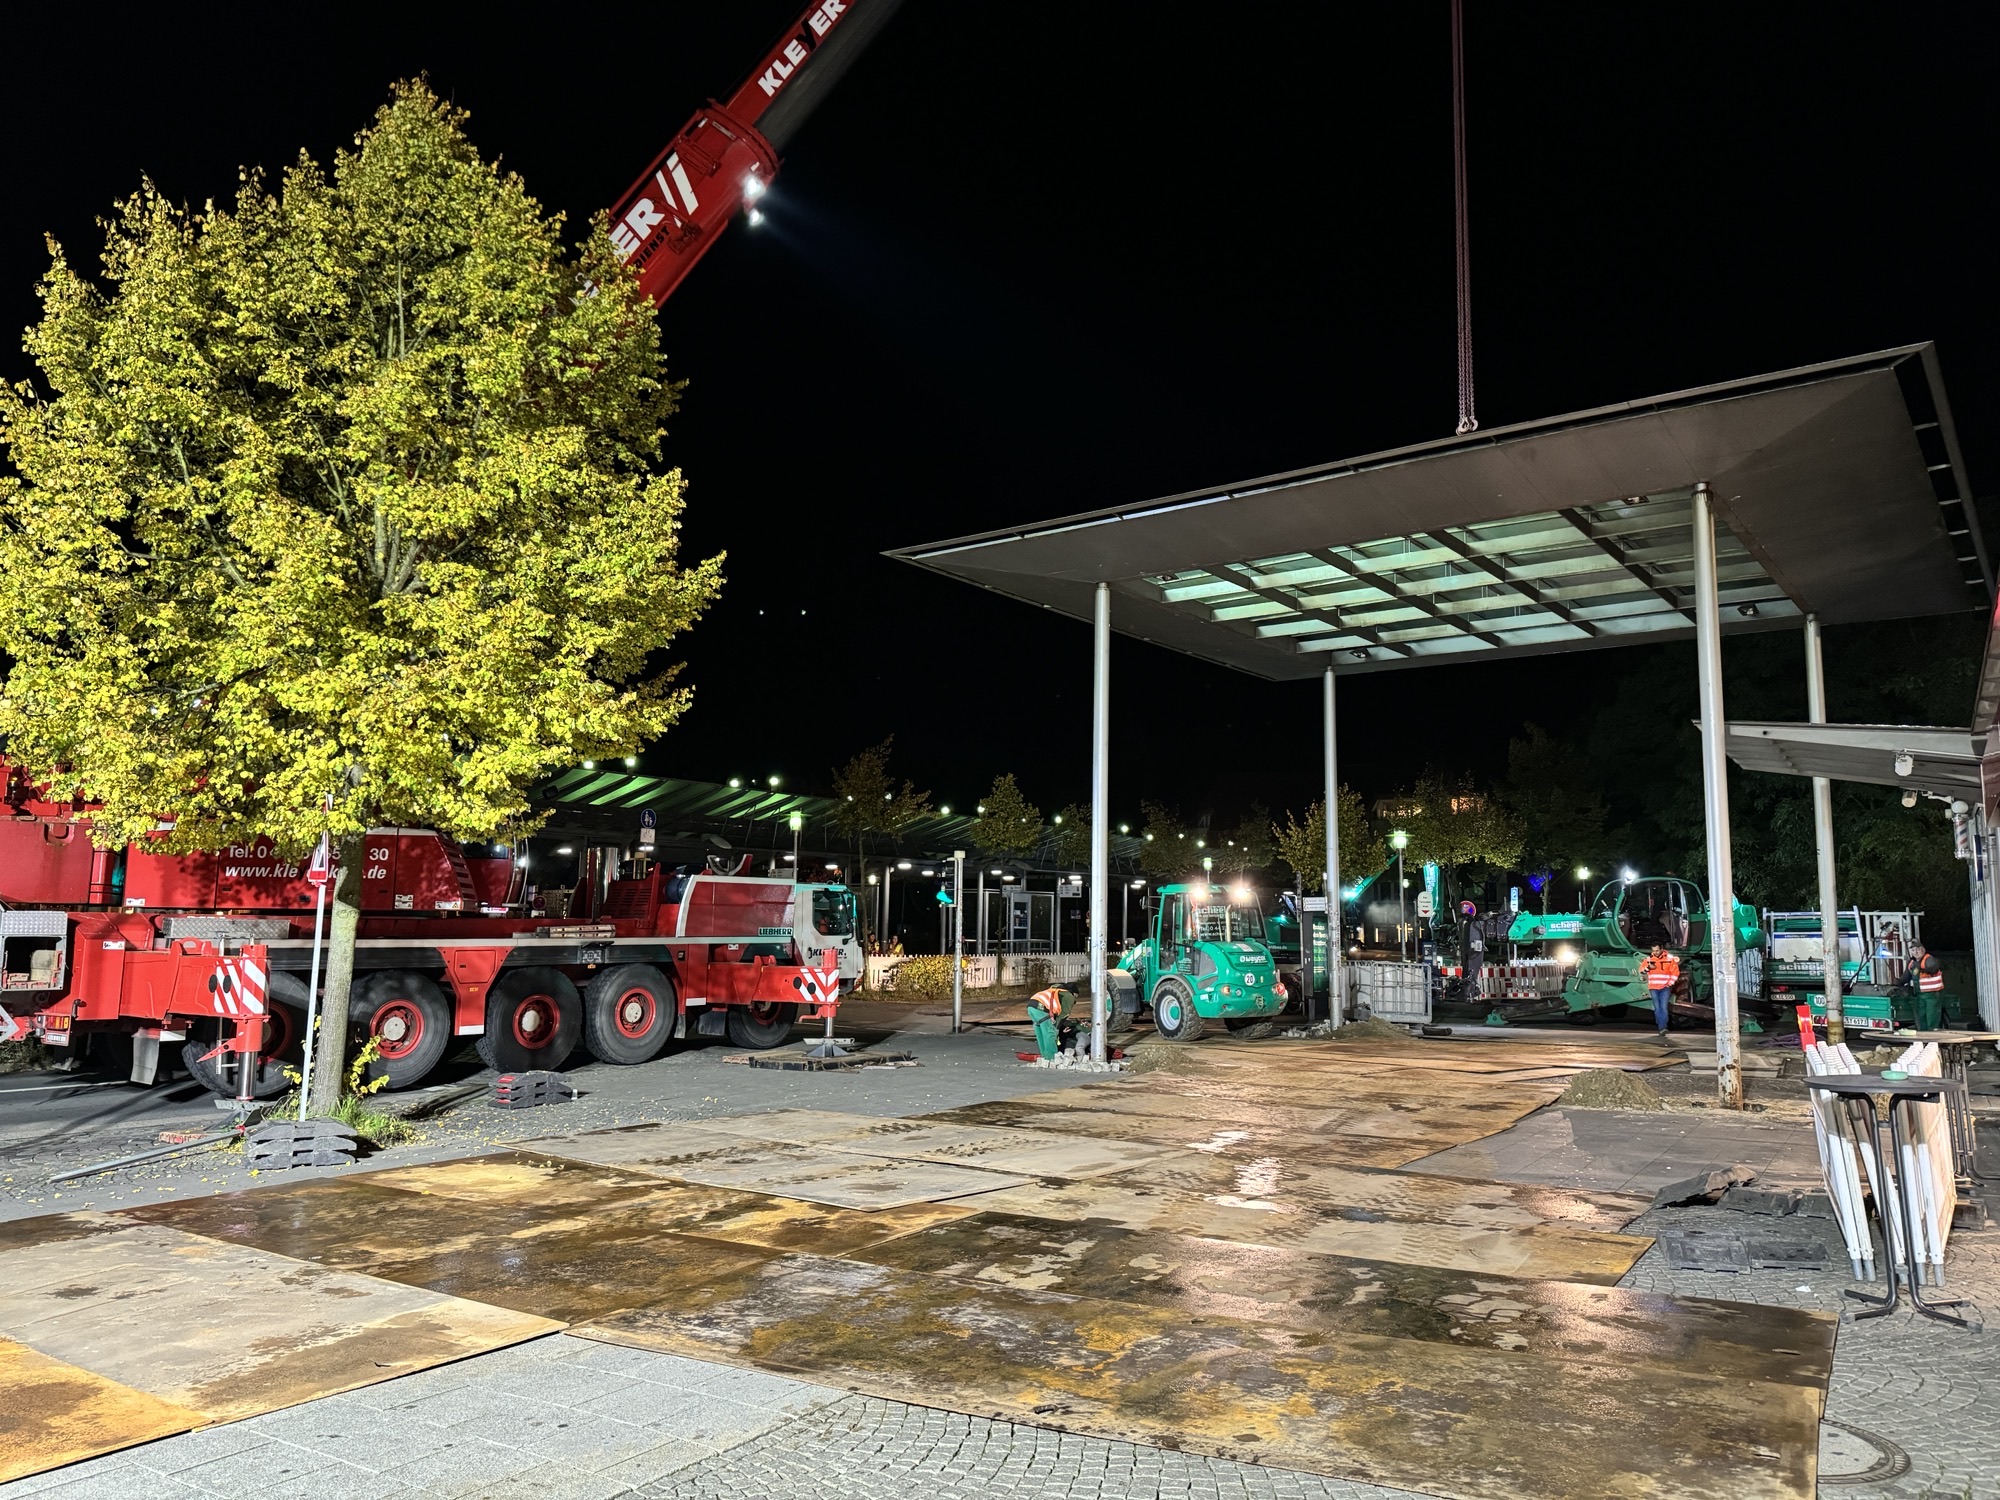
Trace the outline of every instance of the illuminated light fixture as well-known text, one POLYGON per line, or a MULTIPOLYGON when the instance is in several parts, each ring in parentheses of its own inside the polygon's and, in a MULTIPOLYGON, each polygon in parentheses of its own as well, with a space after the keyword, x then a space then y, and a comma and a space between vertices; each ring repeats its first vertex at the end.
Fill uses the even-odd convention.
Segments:
POLYGON ((875 886, 879 884, 879 877, 875 872, 870 872, 866 877, 868 885, 875 886))
POLYGON ((1202 863, 1204 871, 1212 871, 1213 865, 1213 857, 1204 856, 1202 863))
POLYGON ((995 876, 1001 876, 1004 872, 1002 868, 996 867, 989 872, 995 876))
POLYGON ((742 188, 743 198, 746 203, 753 203, 764 195, 769 186, 753 172, 745 175, 742 188))
POLYGON ((1130 835, 1130 829, 1128 824, 1121 823, 1119 825, 1119 831, 1121 835, 1130 835))
POLYGON ((1206 848, 1205 839, 1197 839, 1197 848, 1206 848))
POLYGON ((922 872, 925 877, 934 877, 935 873, 935 869, 927 868, 922 872))
POLYGON ((1177 839, 1185 842, 1185 832, 1177 833, 1177 839))
POLYGON ((1246 886, 1239 886, 1234 890, 1233 895, 1236 900, 1243 901, 1248 901, 1251 897, 1251 890, 1246 886))
POLYGON ((594 759, 587 759, 582 762, 583 769, 595 769, 596 763, 594 759))
POLYGON ((940 816, 949 816, 951 811, 950 805, 942 805, 940 808, 940 816))
POLYGON ((627 768, 636 768, 639 762, 637 756, 626 756, 623 762, 627 768))
POLYGON ((1589 880, 1591 873, 1589 867, 1580 865, 1576 868, 1575 875, 1578 881, 1582 881, 1589 880))
POLYGON ((1635 871, 1629 866, 1624 866, 1620 873, 1622 882, 1627 885, 1634 883, 1639 877, 1635 871))
POLYGON ((787 853, 783 856, 784 862, 796 862, 797 856, 791 853, 787 853))
POLYGON ((759 208, 751 207, 747 214, 747 222, 750 227, 760 226, 764 221, 765 217, 759 208))
POLYGON ((1737 607, 1739 615, 1746 618, 1753 618, 1759 615, 1759 607, 1753 602, 1741 604, 1737 607))
POLYGON ((848 794, 845 800, 849 802, 853 802, 855 800, 853 794, 848 794))
POLYGON ((884 793, 884 801, 893 801, 893 793, 884 793))
POLYGON ((566 846, 560 846, 554 851, 559 855, 570 855, 575 852, 572 846, 564 845, 566 846))
POLYGON ((1131 882, 1132 889, 1143 889, 1147 884, 1146 879, 1136 879, 1131 882))
POLYGON ((911 862, 907 860, 897 862, 896 868, 900 870, 908 870, 912 868, 911 862))
POLYGON ((733 789, 740 789, 742 785, 742 781, 740 777, 731 777, 727 785, 733 789))
POLYGON ((780 786, 782 780, 779 776, 774 774, 768 777, 768 785, 774 789, 780 786))
POLYGON ((983 803, 977 805, 975 810, 978 815, 984 815, 986 810, 983 803))
POLYGON ((1395 829, 1390 836, 1391 847, 1400 852, 1407 849, 1409 840, 1407 832, 1402 829, 1395 829))
POLYGON ((516 860, 516 867, 524 870, 528 868, 529 864, 529 860, 528 856, 524 854, 516 860))
POLYGON ((1061 825, 1064 820, 1061 814, 1057 814, 1052 821, 1057 825, 1061 825))
POLYGON ((1144 840, 1148 842, 1154 841, 1155 835, 1151 832, 1144 833, 1144 840))
POLYGON ((802 830, 804 823, 804 819, 801 813, 793 812, 788 819, 788 826, 790 830, 796 833, 802 830))
POLYGON ((1011 874, 1007 874, 1002 877, 1004 883, 1011 883, 1017 878, 1011 874))

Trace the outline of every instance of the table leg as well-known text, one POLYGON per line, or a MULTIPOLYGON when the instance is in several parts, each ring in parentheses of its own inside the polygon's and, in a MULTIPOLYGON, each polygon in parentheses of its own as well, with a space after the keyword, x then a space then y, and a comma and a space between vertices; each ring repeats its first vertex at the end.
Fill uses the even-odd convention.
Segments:
MULTIPOLYGON (((1880 1133, 1872 1101, 1864 1096, 1842 1095, 1842 1102, 1847 1109, 1856 1139, 1856 1152, 1863 1174, 1867 1175, 1866 1151, 1872 1143, 1877 1166, 1872 1176, 1874 1190, 1869 1196, 1882 1231, 1886 1297, 1850 1289, 1844 1294, 1849 1298, 1868 1305, 1871 1310, 1852 1314, 1855 1321, 1885 1316, 1897 1308, 1899 1299, 1895 1236, 1885 1205, 1887 1193, 1887 1167, 1880 1148, 1880 1133)), ((1865 1213, 1861 1225, 1863 1235, 1868 1231, 1865 1213)))
POLYGON ((1905 1110, 1917 1101, 1913 1096, 1899 1095, 1891 1099, 1889 1124, 1897 1171, 1897 1194, 1900 1217, 1904 1230, 1909 1299, 1920 1314, 1961 1327, 1972 1327, 1971 1320, 1943 1312, 1942 1308, 1965 1305, 1965 1299, 1949 1298, 1927 1301, 1920 1291, 1921 1273, 1915 1229, 1915 1184, 1903 1177, 1906 1140, 1904 1128, 1905 1110))

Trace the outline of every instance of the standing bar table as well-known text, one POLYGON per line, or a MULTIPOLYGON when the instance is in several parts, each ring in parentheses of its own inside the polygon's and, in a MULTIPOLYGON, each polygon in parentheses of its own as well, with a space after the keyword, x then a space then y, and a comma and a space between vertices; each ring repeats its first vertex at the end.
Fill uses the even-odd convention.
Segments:
POLYGON ((1919 1075, 1895 1080, 1865 1073, 1821 1075, 1808 1078, 1808 1086, 1836 1095, 1848 1111, 1858 1140, 1872 1139, 1875 1146, 1875 1212, 1882 1227, 1889 1295, 1878 1297, 1850 1289, 1846 1296, 1871 1305, 1871 1311, 1854 1313, 1856 1321, 1887 1315, 1898 1306, 1896 1230, 1892 1229, 1884 1199, 1892 1175, 1902 1235, 1903 1264, 1909 1299, 1919 1314, 1965 1328, 1977 1328, 1975 1321, 1945 1312, 1942 1308, 1967 1305, 1963 1299, 1925 1300, 1920 1290, 1921 1277, 1912 1205, 1914 1185, 1903 1180, 1905 1134, 1904 1115, 1913 1103, 1947 1101, 1950 1095, 1964 1092, 1961 1083, 1941 1077, 1919 1075), (1884 1152, 1873 1100, 1878 1095, 1890 1095, 1889 1124, 1892 1152, 1884 1152))

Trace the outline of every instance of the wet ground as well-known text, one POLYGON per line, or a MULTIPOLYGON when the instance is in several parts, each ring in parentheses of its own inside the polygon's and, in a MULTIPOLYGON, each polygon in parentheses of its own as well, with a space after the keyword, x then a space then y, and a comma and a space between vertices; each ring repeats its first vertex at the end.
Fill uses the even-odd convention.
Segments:
MULTIPOLYGON (((64 1265, 60 1244, 128 1240, 146 1285, 143 1327, 199 1301, 207 1262, 221 1260, 261 1310, 252 1344, 312 1343, 323 1398, 283 1411, 46 1475, 28 1485, 82 1500, 96 1492, 501 1494, 596 1494, 991 1493, 1392 1495, 1766 1495, 1809 1494, 1835 1325, 1813 1298, 1776 1308, 1727 1277, 1658 1293, 1646 1238, 1625 1234, 1649 1165, 1747 1144, 1776 1121, 1719 1120, 1698 1136, 1659 1134, 1690 1116, 1629 1116, 1629 1140, 1580 1113, 1542 1110, 1560 1080, 1529 1087, 1516 1066, 1470 1072, 1339 1058, 1338 1044, 1204 1045, 1194 1069, 1086 1086, 1013 1066, 1004 1042, 922 1037, 917 1050, 951 1060, 918 1089, 909 1070, 845 1079, 864 1086, 770 1116, 743 1098, 702 1097, 678 1127, 648 1128, 637 1105, 535 1112, 564 1132, 471 1159, 402 1165, 219 1195, 182 1184, 139 1213, 33 1221, 0 1232, 0 1264, 64 1265), (638 1390, 691 1389, 738 1371, 792 1406, 690 1453, 683 1424, 566 1386, 554 1408, 605 1412, 597 1446, 563 1422, 497 1422, 477 1370, 515 1368, 508 1350, 380 1384, 371 1331, 415 1306, 286 1333, 282 1304, 350 1282, 424 1297, 425 1338, 507 1342, 503 1331, 449 1315, 466 1305, 573 1328, 522 1348, 582 1348, 598 1374, 629 1358, 638 1390), (421 1471, 319 1434, 341 1405, 442 1379, 461 1394, 482 1463, 421 1471), (222 1455, 214 1486, 178 1477, 172 1454, 235 1433, 290 1471, 266 1484, 222 1455), (1023 1110, 987 1108, 1016 1082, 1050 1089, 1023 1110), (1550 1159, 1553 1121, 1591 1180, 1550 1159), (269 1263, 299 1267, 297 1289, 255 1279, 269 1263), (1452 1164, 1484 1149, 1490 1172, 1452 1164)), ((73 1402, 53 1436, 128 1423, 133 1441, 220 1416, 222 1390, 270 1384, 218 1330, 184 1339, 176 1385, 120 1352, 84 1326, 142 1310, 108 1303, 94 1278, 66 1278, 71 1378, 31 1331, 0 1301, 0 1355, 47 1407, 73 1402)), ((491 1144, 464 1133, 428 1145, 437 1154, 491 1144)), ((435 1445, 462 1423, 427 1421, 414 1440, 435 1445)), ((800 1102, 799 1074, 768 1074, 790 1105, 800 1102)), ((1917 1446, 1940 1480, 1952 1473, 1946 1454, 1917 1446)), ((289 1376, 274 1387, 287 1402, 310 1392, 289 1376)), ((1959 1360, 1958 1389, 1986 1388, 1959 1360)))

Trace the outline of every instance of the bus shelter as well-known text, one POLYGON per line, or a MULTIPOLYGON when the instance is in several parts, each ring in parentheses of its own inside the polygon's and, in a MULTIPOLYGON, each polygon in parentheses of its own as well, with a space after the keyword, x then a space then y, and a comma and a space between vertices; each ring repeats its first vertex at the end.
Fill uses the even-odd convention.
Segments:
MULTIPOLYGON (((1803 629, 1817 679, 1817 626, 1992 607, 1993 583, 1933 346, 1921 344, 1469 434, 1151 500, 1125 501, 1043 522, 894 550, 889 556, 1091 624, 1093 662, 1092 1012, 1101 1024, 1104 994, 1111 630, 1274 681, 1320 680, 1327 807, 1337 802, 1336 679, 1359 673, 1685 638, 1698 654, 1710 909, 1729 911, 1731 876, 1720 637, 1727 632, 1803 629)), ((1726 922, 1713 940, 1719 1088, 1724 1103, 1741 1104, 1735 957, 1726 922)), ((1327 818, 1326 890, 1339 890, 1338 820, 1327 818)), ((1336 942, 1332 994, 1343 994, 1336 942)))

